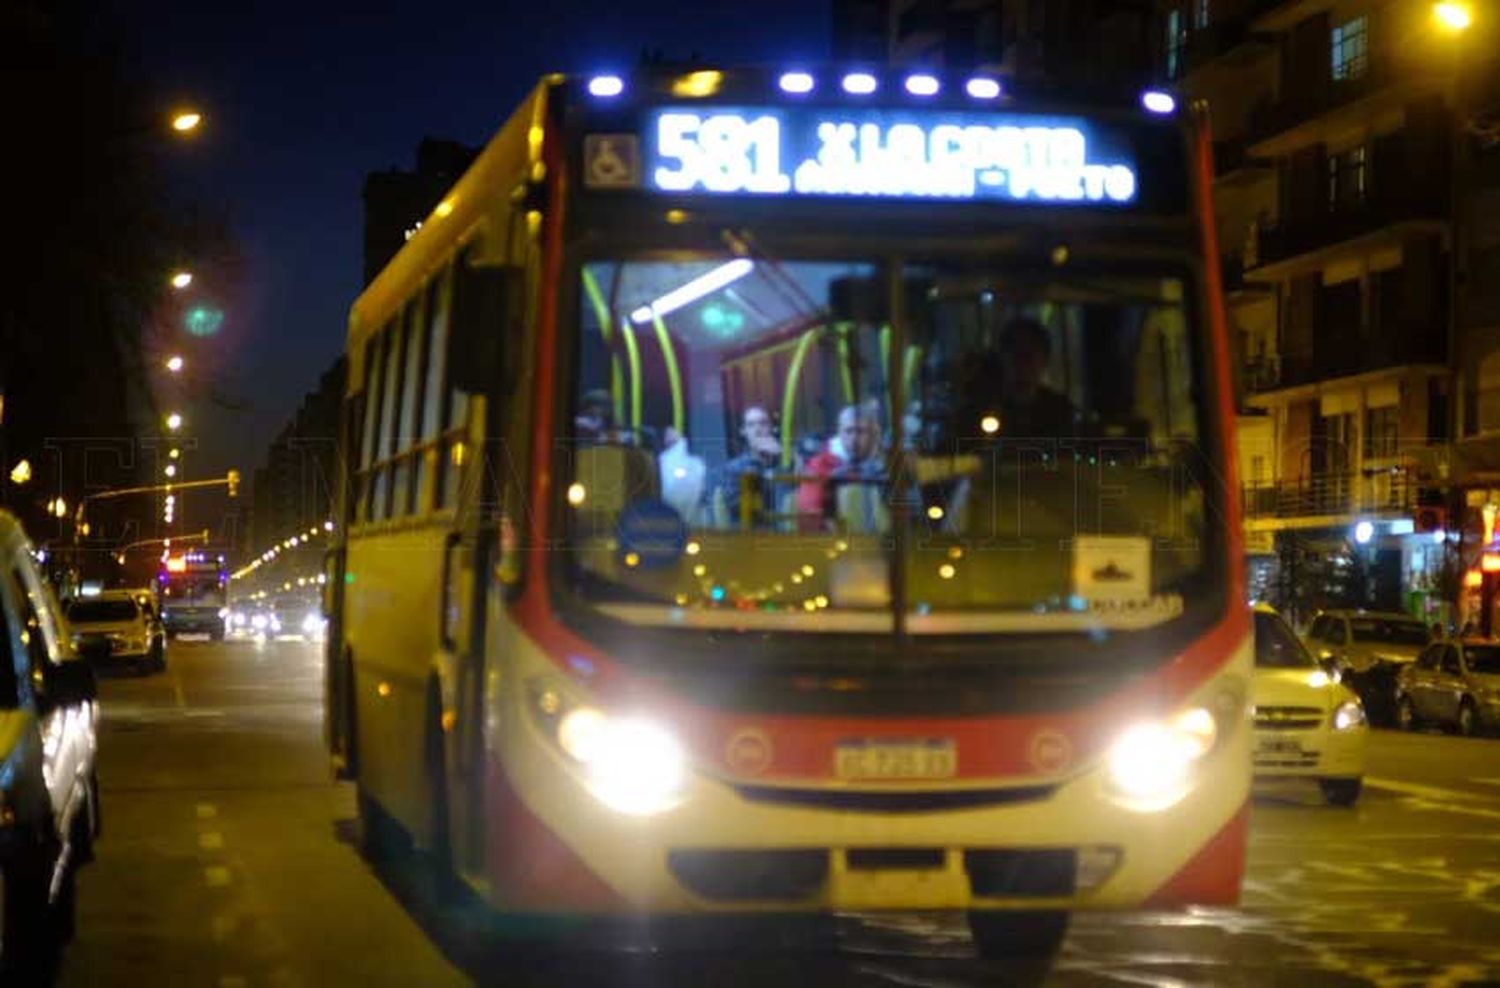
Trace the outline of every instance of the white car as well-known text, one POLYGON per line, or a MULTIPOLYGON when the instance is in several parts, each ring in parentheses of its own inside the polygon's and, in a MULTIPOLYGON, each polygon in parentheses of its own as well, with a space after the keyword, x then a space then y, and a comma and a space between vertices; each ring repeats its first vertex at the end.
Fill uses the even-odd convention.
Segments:
POLYGON ((1284 619, 1270 607, 1259 605, 1254 608, 1255 668, 1253 691, 1255 748, 1253 769, 1257 778, 1304 778, 1316 780, 1329 803, 1348 807, 1358 800, 1364 775, 1368 729, 1364 709, 1358 697, 1318 664, 1284 619))

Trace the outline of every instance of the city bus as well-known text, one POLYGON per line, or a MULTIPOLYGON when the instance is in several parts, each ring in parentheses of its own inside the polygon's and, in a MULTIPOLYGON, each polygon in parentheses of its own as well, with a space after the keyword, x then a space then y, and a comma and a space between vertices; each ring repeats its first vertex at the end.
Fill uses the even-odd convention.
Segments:
POLYGON ((337 539, 327 558, 327 728, 335 773, 354 782, 366 852, 412 847, 501 916, 574 921, 949 909, 966 917, 981 954, 1055 949, 1074 911, 1236 903, 1246 847, 1252 662, 1242 569, 1227 335, 1210 201, 1211 145, 1204 122, 1165 93, 1071 94, 990 76, 650 68, 628 76, 548 77, 529 95, 351 308, 337 539))

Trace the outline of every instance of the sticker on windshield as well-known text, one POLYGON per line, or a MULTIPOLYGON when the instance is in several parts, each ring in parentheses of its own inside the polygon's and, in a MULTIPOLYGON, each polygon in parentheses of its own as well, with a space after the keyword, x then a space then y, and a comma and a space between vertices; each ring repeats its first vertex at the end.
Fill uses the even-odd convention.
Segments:
POLYGON ((1149 538, 1122 536, 1080 536, 1074 540, 1073 559, 1073 579, 1074 593, 1089 603, 1111 601, 1148 600, 1151 595, 1151 544, 1149 538))
POLYGON ((676 563, 683 554, 688 540, 688 528, 682 516, 668 504, 658 499, 647 499, 632 503, 621 512, 617 528, 620 558, 627 568, 668 566, 676 563))

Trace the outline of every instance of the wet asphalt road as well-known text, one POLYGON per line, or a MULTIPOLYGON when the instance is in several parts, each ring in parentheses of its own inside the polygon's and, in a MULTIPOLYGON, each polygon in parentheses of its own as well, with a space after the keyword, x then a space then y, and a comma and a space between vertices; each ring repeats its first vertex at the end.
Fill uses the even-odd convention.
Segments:
POLYGON ((1077 917, 1061 955, 1049 971, 1025 971, 975 960, 961 922, 946 916, 848 917, 835 924, 836 949, 815 938, 786 943, 764 935, 742 947, 561 957, 530 954, 489 936, 488 919, 470 908, 437 906, 419 868, 374 874, 353 848, 353 791, 329 781, 321 745, 321 654, 310 643, 174 643, 167 675, 105 678, 101 773, 105 832, 97 859, 80 878, 79 936, 65 956, 63 986, 267 986, 630 985, 786 986, 803 984, 955 987, 969 985, 1500 985, 1500 741, 1376 732, 1365 794, 1355 809, 1326 808, 1311 789, 1284 787, 1261 793, 1253 806, 1250 862, 1242 908, 1176 915, 1114 914, 1077 917))

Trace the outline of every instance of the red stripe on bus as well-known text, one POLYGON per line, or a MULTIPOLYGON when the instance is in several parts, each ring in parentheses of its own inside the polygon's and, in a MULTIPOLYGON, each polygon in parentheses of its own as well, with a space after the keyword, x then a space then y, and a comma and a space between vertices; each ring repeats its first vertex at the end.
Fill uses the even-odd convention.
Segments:
POLYGON ((1216 835, 1206 843, 1190 861, 1144 902, 1144 908, 1173 908, 1191 905, 1233 906, 1239 903, 1247 847, 1249 808, 1246 802, 1216 835))
POLYGON ((485 817, 489 824, 485 835, 486 852, 498 904, 525 910, 603 912, 618 911, 624 901, 523 803, 497 759, 487 759, 485 794, 487 803, 485 817))
POLYGON ((1211 133, 1206 115, 1200 114, 1194 132, 1197 146, 1193 148, 1197 180, 1195 189, 1207 293, 1212 367, 1217 395, 1222 474, 1225 545, 1228 568, 1229 599, 1232 607, 1248 599, 1243 562, 1244 547, 1238 471, 1235 453, 1237 442, 1235 431, 1236 412, 1231 371, 1228 322, 1224 305, 1222 278, 1212 196, 1214 169, 1211 133))

